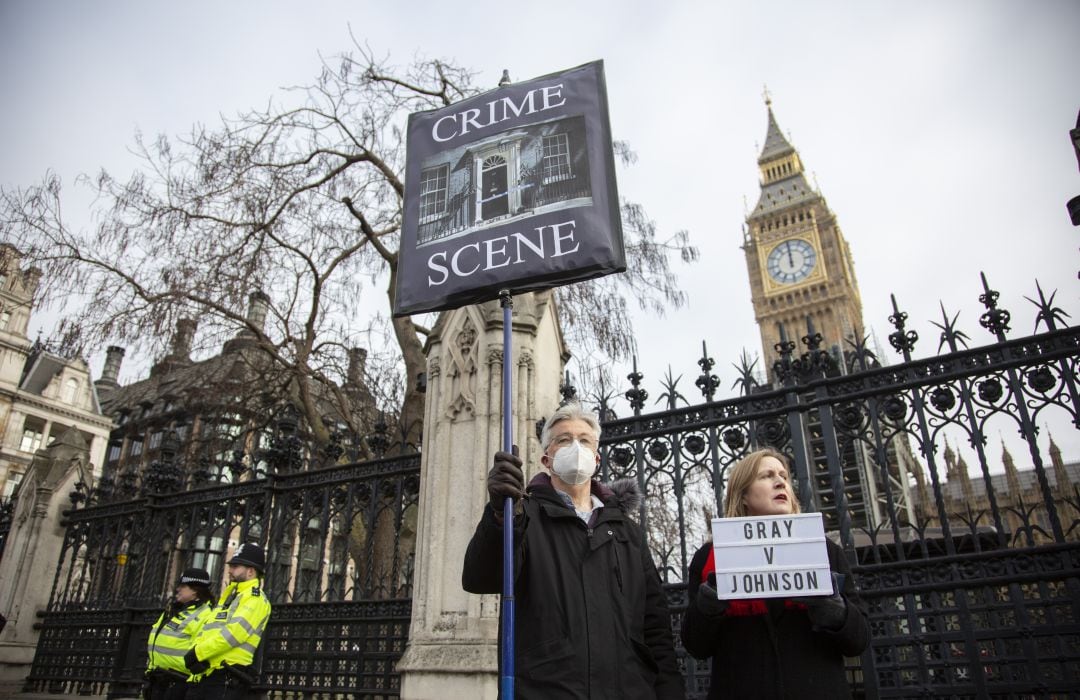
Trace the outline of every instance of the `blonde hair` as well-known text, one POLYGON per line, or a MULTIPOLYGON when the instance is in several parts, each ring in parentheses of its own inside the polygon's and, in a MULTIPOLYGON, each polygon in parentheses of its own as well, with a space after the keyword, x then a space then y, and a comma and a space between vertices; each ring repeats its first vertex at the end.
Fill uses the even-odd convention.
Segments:
MULTIPOLYGON (((789 485, 791 481, 791 466, 789 458, 781 452, 771 448, 764 448, 751 453, 735 464, 728 478, 724 512, 725 517, 745 517, 749 515, 743 501, 743 497, 756 478, 760 464, 766 457, 773 457, 782 463, 789 473, 789 485)), ((798 498, 792 498, 792 513, 801 513, 801 508, 798 498)))

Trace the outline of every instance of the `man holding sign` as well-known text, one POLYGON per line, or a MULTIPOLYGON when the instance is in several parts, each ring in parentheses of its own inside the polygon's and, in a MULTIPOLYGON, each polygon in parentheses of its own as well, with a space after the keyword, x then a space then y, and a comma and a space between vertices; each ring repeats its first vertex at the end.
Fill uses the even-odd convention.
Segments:
POLYGON ((819 514, 802 515, 791 487, 786 457, 770 448, 751 453, 734 467, 728 481, 724 520, 714 521, 714 542, 705 543, 693 557, 688 574, 688 607, 683 620, 682 637, 686 650, 697 659, 713 658, 709 698, 732 697, 779 698, 850 698, 842 657, 859 655, 869 643, 869 626, 841 548, 824 537, 819 514))
POLYGON ((497 452, 487 482, 491 504, 486 507, 465 555, 462 578, 464 590, 475 593, 498 593, 502 563, 502 500, 524 496, 514 521, 515 539, 514 571, 518 618, 516 632, 516 698, 546 700, 557 698, 628 700, 673 700, 685 697, 683 680, 678 668, 666 598, 642 532, 629 516, 637 505, 636 483, 626 479, 607 486, 593 479, 599 463, 600 428, 596 415, 572 403, 558 409, 547 422, 541 435, 542 463, 548 473, 538 473, 525 488, 521 461, 515 454, 497 452))

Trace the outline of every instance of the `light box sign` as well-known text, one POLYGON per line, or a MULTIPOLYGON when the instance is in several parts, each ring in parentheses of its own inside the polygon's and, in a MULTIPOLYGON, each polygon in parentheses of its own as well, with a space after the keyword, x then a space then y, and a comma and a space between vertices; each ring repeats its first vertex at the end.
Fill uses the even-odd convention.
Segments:
POLYGON ((404 206, 394 310, 396 316, 443 309, 494 299, 503 288, 515 293, 542 289, 626 270, 602 60, 522 83, 513 83, 437 110, 409 115, 404 206))
POLYGON ((727 518, 713 519, 712 526, 718 597, 722 599, 742 599, 831 595, 833 587, 821 513, 776 516, 727 518))

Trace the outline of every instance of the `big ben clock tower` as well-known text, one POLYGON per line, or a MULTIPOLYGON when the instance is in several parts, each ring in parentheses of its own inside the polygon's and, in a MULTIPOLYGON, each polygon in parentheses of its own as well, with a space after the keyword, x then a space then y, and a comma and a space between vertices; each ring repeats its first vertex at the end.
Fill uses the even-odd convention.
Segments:
POLYGON ((758 159, 761 181, 761 193, 757 204, 746 220, 743 246, 746 256, 754 310, 761 336, 766 368, 770 370, 777 357, 775 346, 780 340, 782 326, 790 340, 806 335, 807 319, 812 319, 816 330, 822 334, 822 349, 846 348, 845 339, 861 339, 863 331, 861 302, 848 245, 824 197, 807 183, 801 158, 779 129, 767 96, 768 123, 765 144, 758 159))
MULTIPOLYGON (((756 206, 746 219, 743 247, 746 257, 755 316, 759 326, 766 368, 771 377, 782 329, 789 341, 806 335, 808 318, 822 337, 821 348, 831 352, 848 350, 847 339, 863 339, 862 307, 849 247, 824 197, 807 183, 800 156, 780 131, 767 96, 768 123, 765 143, 758 160, 762 189, 756 206)), ((848 513, 854 526, 867 528, 883 521, 884 505, 879 473, 862 444, 849 438, 838 440, 837 451, 848 513)), ((840 526, 830 469, 818 418, 810 411, 805 424, 809 463, 808 487, 815 510, 822 513, 827 531, 840 526)), ((914 460, 905 440, 889 445, 889 475, 910 471, 914 460)), ((895 482, 893 493, 903 511, 909 503, 906 478, 895 482)), ((806 351, 799 343, 795 353, 806 351)))

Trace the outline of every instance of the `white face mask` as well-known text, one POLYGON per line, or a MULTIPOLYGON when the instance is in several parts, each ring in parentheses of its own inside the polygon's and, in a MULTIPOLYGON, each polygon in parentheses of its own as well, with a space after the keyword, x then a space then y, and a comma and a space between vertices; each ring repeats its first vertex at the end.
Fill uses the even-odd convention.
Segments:
POLYGON ((571 485, 578 485, 587 482, 594 474, 597 466, 595 453, 575 440, 572 444, 562 447, 555 453, 552 463, 552 471, 565 483, 571 485))

